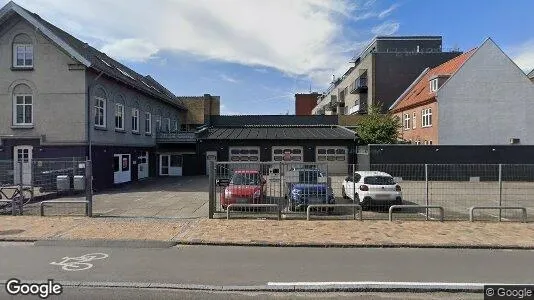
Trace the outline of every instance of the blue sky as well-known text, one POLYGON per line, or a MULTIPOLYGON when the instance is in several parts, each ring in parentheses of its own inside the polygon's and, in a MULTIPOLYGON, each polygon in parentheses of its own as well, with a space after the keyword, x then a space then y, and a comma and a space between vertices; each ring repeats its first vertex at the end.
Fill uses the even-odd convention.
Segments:
POLYGON ((376 35, 443 35, 444 48, 459 48, 464 51, 480 45, 486 37, 492 37, 523 70, 530 71, 534 66, 534 1, 528 0, 449 0, 445 1, 409 0, 396 1, 363 0, 173 0, 144 1, 140 0, 21 0, 16 2, 129 66, 141 74, 149 74, 180 96, 209 94, 221 96, 222 114, 282 114, 294 112, 294 93, 325 90, 334 75, 342 75, 349 65, 348 61, 376 35))

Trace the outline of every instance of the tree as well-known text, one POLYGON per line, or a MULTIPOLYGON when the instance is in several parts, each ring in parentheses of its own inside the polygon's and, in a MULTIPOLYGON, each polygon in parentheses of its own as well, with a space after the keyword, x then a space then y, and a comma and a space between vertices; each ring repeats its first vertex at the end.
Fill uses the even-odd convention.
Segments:
POLYGON ((396 116, 388 112, 384 114, 381 113, 382 109, 382 105, 380 104, 369 106, 368 114, 362 117, 357 124, 357 133, 364 144, 393 144, 398 142, 400 138, 399 130, 402 126, 400 119, 396 116))

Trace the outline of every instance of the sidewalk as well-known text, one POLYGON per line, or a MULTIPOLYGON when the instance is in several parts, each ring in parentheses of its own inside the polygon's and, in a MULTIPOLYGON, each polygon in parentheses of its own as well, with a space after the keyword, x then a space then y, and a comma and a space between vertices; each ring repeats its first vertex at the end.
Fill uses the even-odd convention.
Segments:
POLYGON ((0 216, 0 241, 74 240, 134 240, 175 242, 183 244, 299 246, 392 247, 398 246, 413 247, 471 247, 494 248, 534 248, 534 223, 510 223, 456 222, 394 221, 326 221, 222 220, 197 219, 193 220, 100 218, 62 217, 0 216))

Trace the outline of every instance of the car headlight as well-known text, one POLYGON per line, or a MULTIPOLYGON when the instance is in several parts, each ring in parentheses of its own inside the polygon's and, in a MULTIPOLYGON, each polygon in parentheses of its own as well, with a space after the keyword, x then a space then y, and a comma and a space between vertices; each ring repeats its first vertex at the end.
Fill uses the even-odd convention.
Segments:
POLYGON ((302 196, 302 191, 297 189, 293 190, 292 189, 291 193, 294 198, 300 198, 301 194, 302 196))
POLYGON ((225 189, 225 197, 228 198, 232 197, 232 194, 230 190, 229 189, 225 189))

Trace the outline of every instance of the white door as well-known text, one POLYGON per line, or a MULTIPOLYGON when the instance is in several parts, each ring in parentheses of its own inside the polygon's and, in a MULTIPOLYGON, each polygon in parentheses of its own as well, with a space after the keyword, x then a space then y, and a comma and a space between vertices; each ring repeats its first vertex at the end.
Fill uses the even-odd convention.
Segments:
POLYGON ((144 156, 142 156, 138 157, 138 179, 140 180, 148 177, 149 175, 149 169, 148 156, 148 152, 146 152, 144 156))
POLYGON ((183 172, 182 168, 183 162, 183 156, 179 154, 164 154, 160 155, 160 176, 182 176, 182 172, 183 172))
POLYGON ((209 175, 209 170, 210 162, 216 162, 217 160, 217 151, 207 151, 206 154, 206 175, 209 175))
POLYGON ((159 175, 162 176, 169 176, 169 175, 170 155, 160 155, 160 171, 159 175))
POLYGON ((16 184, 31 185, 32 179, 32 154, 33 146, 14 146, 14 183, 16 184), (21 167, 20 161, 23 165, 21 167), (20 181, 22 177, 22 182, 20 181))
POLYGON ((115 154, 114 157, 114 183, 116 184, 123 183, 131 181, 131 158, 130 154, 115 154))

